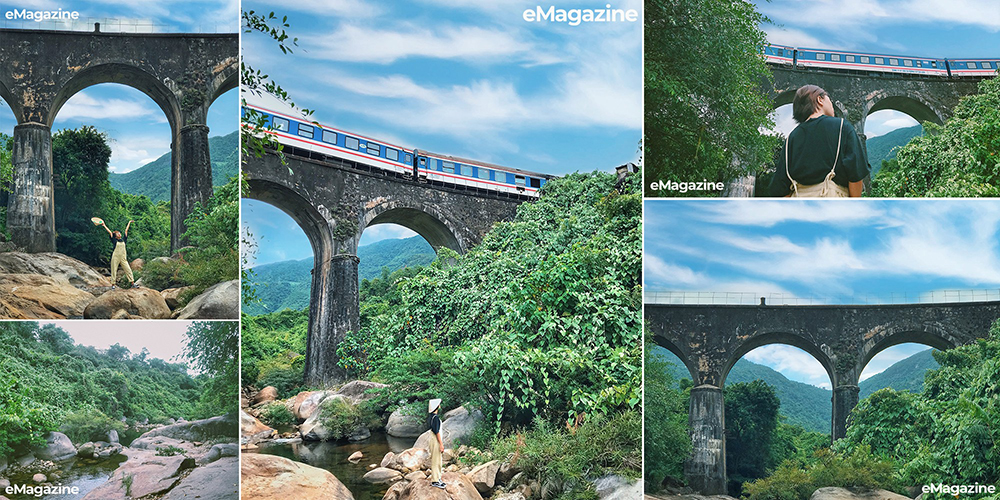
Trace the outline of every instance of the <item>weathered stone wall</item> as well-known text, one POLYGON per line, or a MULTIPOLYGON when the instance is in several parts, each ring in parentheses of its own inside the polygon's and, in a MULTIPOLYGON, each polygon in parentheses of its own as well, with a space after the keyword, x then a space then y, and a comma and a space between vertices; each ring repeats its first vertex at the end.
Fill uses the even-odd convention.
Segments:
POLYGON ((269 154, 261 159, 251 158, 242 166, 248 177, 249 197, 269 203, 289 214, 305 232, 313 247, 314 261, 306 371, 307 383, 317 385, 340 381, 346 375, 336 365, 336 347, 348 332, 358 330, 358 260, 356 256, 358 243, 365 228, 379 223, 394 223, 407 227, 421 235, 435 248, 447 247, 461 253, 476 245, 496 222, 513 219, 521 200, 479 192, 430 185, 409 179, 286 154, 287 164, 283 166, 276 155, 269 154))
MULTIPOLYGON (((130 86, 148 95, 163 111, 171 128, 173 166, 172 183, 172 248, 182 246, 183 222, 197 202, 206 203, 212 192, 206 121, 208 109, 219 95, 236 87, 238 80, 238 34, 129 34, 0 29, 0 93, 11 108, 19 125, 32 125, 48 135, 60 108, 77 92, 92 85, 111 82, 130 86)), ((16 244, 34 252, 54 251, 54 220, 27 211, 52 202, 39 194, 51 191, 51 148, 46 149, 36 140, 32 140, 33 147, 14 152, 14 164, 25 172, 16 174, 14 191, 8 204, 8 217, 16 244), (34 151, 45 152, 46 156, 31 155, 34 151)))

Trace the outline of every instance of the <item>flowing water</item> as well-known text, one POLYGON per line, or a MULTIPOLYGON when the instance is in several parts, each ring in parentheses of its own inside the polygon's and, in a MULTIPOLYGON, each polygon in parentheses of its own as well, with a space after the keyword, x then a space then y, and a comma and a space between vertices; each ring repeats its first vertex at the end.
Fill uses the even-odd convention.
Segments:
POLYGON ((326 442, 276 443, 261 445, 259 452, 280 456, 329 471, 341 481, 352 493, 356 500, 380 500, 388 489, 388 485, 372 485, 362 479, 370 464, 379 464, 386 453, 390 451, 397 453, 409 448, 414 444, 416 438, 396 438, 383 433, 373 433, 369 439, 350 443, 326 442), (361 451, 365 456, 356 464, 351 463, 346 459, 356 451, 361 451))
MULTIPOLYGON (((112 474, 127 457, 119 455, 99 462, 80 460, 74 460, 60 464, 60 478, 51 484, 78 488, 78 494, 52 495, 44 496, 40 498, 57 498, 61 500, 76 500, 81 499, 91 491, 108 481, 112 474)), ((25 500, 39 498, 35 496, 21 495, 7 495, 12 500, 25 500)), ((30 477, 25 478, 14 478, 10 481, 16 484, 20 483, 31 484, 30 477)))

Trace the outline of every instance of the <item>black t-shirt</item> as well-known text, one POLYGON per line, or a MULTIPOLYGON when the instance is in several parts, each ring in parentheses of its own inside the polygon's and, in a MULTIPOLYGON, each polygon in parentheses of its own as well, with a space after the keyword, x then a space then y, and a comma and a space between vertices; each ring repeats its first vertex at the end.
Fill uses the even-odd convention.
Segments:
POLYGON ((431 413, 428 418, 428 424, 429 428, 433 434, 439 434, 440 432, 441 422, 437 414, 431 413))
POLYGON ((833 166, 836 158, 837 164, 833 180, 839 185, 847 187, 850 182, 859 182, 869 175, 870 170, 859 139, 852 125, 844 119, 842 135, 840 130, 842 119, 822 115, 801 123, 789 134, 788 147, 788 173, 785 166, 785 146, 783 145, 776 161, 776 169, 769 189, 771 196, 787 196, 791 190, 791 182, 789 176, 801 185, 814 185, 822 182, 833 166), (840 134, 840 146, 839 159, 837 152, 838 134, 840 134))
POLYGON ((123 243, 127 243, 127 235, 123 234, 121 239, 116 238, 113 233, 112 235, 111 233, 110 238, 113 248, 114 248, 119 241, 123 243))

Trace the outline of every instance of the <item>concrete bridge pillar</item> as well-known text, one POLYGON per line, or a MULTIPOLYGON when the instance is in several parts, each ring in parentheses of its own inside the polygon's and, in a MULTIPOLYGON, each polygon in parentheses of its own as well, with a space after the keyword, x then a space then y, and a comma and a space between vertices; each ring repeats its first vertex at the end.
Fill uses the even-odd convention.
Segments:
POLYGON ((832 440, 836 440, 846 436, 847 420, 850 413, 859 402, 859 386, 856 384, 839 384, 833 388, 832 405, 832 440))
POLYGON ((8 199, 7 226, 11 233, 12 240, 17 246, 24 247, 27 252, 54 252, 56 248, 55 242, 53 182, 52 144, 50 127, 37 123, 24 123, 14 127, 12 159, 14 174, 14 182, 13 191, 8 199))
POLYGON ((347 371, 338 365, 337 347, 349 332, 356 332, 359 328, 359 289, 358 268, 360 260, 356 255, 342 254, 338 255, 317 255, 313 270, 305 374, 305 384, 311 386, 324 386, 347 380, 347 371))
POLYGON ((172 145, 171 219, 171 248, 173 252, 187 243, 182 236, 186 229, 184 221, 193 211, 197 203, 206 204, 213 193, 211 162, 209 148, 209 126, 199 123, 182 126, 172 145))
POLYGON ((724 406, 722 389, 716 386, 706 384, 691 388, 690 395, 689 424, 692 441, 692 453, 685 465, 685 475, 691 488, 705 495, 726 494, 727 486, 725 451, 724 406))

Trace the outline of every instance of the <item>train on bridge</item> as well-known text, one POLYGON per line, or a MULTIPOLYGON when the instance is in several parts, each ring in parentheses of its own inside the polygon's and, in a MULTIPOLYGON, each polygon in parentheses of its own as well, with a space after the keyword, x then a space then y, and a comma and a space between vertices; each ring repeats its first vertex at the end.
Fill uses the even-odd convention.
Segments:
POLYGON ((1000 65, 1000 59, 981 58, 965 59, 941 59, 869 53, 837 51, 821 49, 801 48, 774 44, 770 44, 762 48, 763 55, 768 63, 799 67, 812 67, 830 69, 879 73, 896 73, 953 77, 972 77, 995 76, 1000 65))
POLYGON ((270 134, 293 154, 304 150, 306 157, 319 155, 321 159, 333 159, 420 181, 453 187, 477 189, 521 197, 537 198, 544 183, 555 176, 523 170, 411 148, 403 147, 384 141, 320 124, 248 103, 241 111, 245 119, 249 109, 261 115, 270 134))

